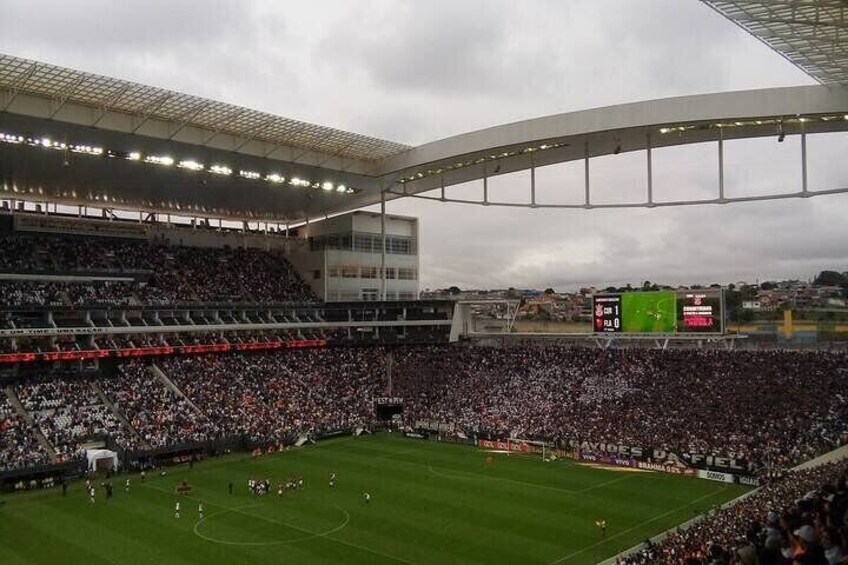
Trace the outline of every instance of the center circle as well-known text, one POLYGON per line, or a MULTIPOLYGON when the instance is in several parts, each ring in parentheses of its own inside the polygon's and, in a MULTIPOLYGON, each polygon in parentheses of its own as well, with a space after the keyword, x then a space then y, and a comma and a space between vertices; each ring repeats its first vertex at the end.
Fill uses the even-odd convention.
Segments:
POLYGON ((278 502, 258 503, 232 508, 225 508, 211 513, 195 523, 194 532, 200 538, 213 543, 238 546, 263 546, 291 544, 329 535, 346 527, 350 519, 350 514, 341 507, 323 503, 286 499, 278 502), (265 514, 247 512, 253 508, 262 508, 265 514), (280 529, 288 535, 282 538, 280 529))

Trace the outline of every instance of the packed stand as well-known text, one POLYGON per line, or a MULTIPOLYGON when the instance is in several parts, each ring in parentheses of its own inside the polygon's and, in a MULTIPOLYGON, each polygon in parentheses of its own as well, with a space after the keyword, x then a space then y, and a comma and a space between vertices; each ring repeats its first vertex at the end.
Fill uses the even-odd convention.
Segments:
POLYGON ((132 277, 134 281, 85 281, 65 282, 5 281, 3 305, 14 306, 49 304, 65 304, 76 305, 93 304, 121 306, 135 303, 136 299, 151 305, 204 302, 273 303, 316 301, 308 285, 302 280, 280 251, 236 248, 196 248, 156 245, 143 241, 108 238, 50 235, 0 235, 0 273, 29 274, 63 274, 132 277))
POLYGON ((141 287, 131 282, 123 281, 107 281, 95 281, 84 283, 70 283, 66 285, 66 291, 68 298, 68 303, 75 306, 90 305, 96 305, 117 307, 132 305, 138 303, 134 298, 134 292, 140 291, 141 287))
POLYGON ((714 511, 687 527, 672 532, 659 543, 647 543, 644 548, 618 561, 618 565, 710 565, 714 564, 771 565, 839 565, 845 563, 848 554, 848 461, 844 460, 805 470, 789 472, 767 484, 751 495, 735 503, 714 511))
POLYGON ((50 463, 50 457, 42 448, 32 430, 17 414, 15 410, 3 394, 0 398, 0 471, 16 470, 21 468, 46 464, 50 463))
POLYGON ((62 285, 51 282, 43 281, 38 282, 22 280, 2 280, 0 284, 0 295, 4 306, 18 307, 39 306, 54 306, 61 305, 66 303, 62 293, 62 285))
POLYGON ((103 391, 151 448, 158 448, 190 442, 202 442, 221 436, 217 427, 206 417, 196 411, 186 399, 167 388, 164 383, 152 374, 149 367, 140 362, 135 361, 120 365, 120 375, 99 381, 103 391))
POLYGON ((136 437, 111 412, 98 396, 93 388, 95 380, 85 377, 71 376, 64 379, 51 378, 47 379, 33 379, 16 386, 15 391, 23 406, 32 416, 44 435, 53 447, 59 462, 85 458, 85 451, 82 445, 86 440, 101 439, 105 436, 112 438, 117 444, 126 449, 134 449, 139 445, 136 437))
POLYGON ((442 346, 397 350, 393 366, 396 394, 405 398, 404 418, 409 426, 423 420, 450 423, 469 433, 548 440, 604 442, 735 458, 783 469, 836 446, 846 429, 848 401, 848 356, 844 353, 808 352, 735 352, 696 350, 605 350, 585 348, 516 347, 503 349, 442 346))
POLYGON ((197 406, 223 429, 256 442, 271 441, 285 441, 297 433, 351 429, 355 426, 371 424, 374 416, 373 398, 379 395, 381 379, 384 373, 383 353, 376 349, 338 349, 334 350, 297 350, 274 353, 257 353, 237 355, 209 355, 201 357, 175 357, 161 360, 160 367, 197 406))

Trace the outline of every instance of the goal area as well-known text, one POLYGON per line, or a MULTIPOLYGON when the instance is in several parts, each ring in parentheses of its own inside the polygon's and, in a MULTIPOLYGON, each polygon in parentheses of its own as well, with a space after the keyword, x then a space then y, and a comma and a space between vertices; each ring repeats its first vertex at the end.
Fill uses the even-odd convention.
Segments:
POLYGON ((554 445, 548 442, 514 437, 507 438, 508 449, 508 453, 512 453, 526 455, 534 457, 539 457, 544 461, 556 460, 560 455, 559 451, 555 449, 554 445))

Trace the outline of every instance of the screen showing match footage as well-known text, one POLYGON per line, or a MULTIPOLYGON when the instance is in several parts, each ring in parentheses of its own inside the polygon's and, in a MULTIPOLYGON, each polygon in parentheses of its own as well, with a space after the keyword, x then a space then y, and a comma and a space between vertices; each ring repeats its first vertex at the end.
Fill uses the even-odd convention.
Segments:
POLYGON ((723 302, 720 289, 706 289, 704 290, 643 292, 599 294, 593 297, 593 332, 598 333, 657 334, 723 333, 722 306, 723 302))

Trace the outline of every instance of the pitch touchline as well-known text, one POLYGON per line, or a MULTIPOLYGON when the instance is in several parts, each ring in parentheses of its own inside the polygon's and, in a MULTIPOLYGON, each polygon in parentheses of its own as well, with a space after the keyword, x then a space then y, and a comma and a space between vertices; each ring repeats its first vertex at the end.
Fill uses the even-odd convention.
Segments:
MULTIPOLYGON (((221 505, 216 505, 221 508, 253 518, 288 527, 327 540, 372 553, 391 560, 409 565, 414 565, 412 562, 351 542, 334 538, 328 537, 330 532, 324 534, 320 536, 309 530, 280 521, 269 518, 248 513, 238 508, 231 508, 221 505)), ((170 491, 148 484, 143 486, 171 494, 170 491)), ((188 495, 182 495, 186 498, 197 501, 201 499, 188 495)), ((347 522, 343 525, 347 526, 347 522)), ((345 513, 350 515, 342 509, 345 513)))
POLYGON ((556 565, 577 556, 606 542, 626 534, 643 526, 665 517, 717 494, 724 491, 728 487, 725 487, 721 490, 715 491, 669 511, 622 531, 614 535, 594 543, 581 549, 549 563, 548 565, 556 565))

